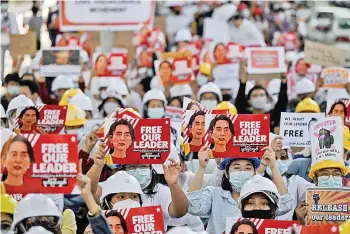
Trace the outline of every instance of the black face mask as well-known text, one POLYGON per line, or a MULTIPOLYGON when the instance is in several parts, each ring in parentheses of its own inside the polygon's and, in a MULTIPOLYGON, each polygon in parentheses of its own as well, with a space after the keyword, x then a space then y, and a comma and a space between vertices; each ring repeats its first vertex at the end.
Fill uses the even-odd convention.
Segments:
POLYGON ((232 97, 231 94, 225 94, 221 95, 223 96, 223 101, 230 101, 232 97))
POLYGON ((272 219, 273 217, 272 211, 270 210, 258 210, 244 211, 243 209, 242 214, 242 216, 245 218, 250 218, 267 219, 272 219))

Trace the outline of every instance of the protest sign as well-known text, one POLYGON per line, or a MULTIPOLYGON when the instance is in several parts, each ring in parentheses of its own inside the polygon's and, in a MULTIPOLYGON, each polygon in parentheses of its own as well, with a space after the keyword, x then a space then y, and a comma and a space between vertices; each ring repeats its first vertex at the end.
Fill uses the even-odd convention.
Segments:
MULTIPOLYGON (((130 208, 122 209, 118 209, 111 211, 107 210, 103 212, 107 215, 110 212, 119 212, 125 221, 128 232, 127 233, 138 234, 152 233, 153 234, 161 234, 165 233, 163 217, 161 206, 148 206, 150 207, 130 208)), ((112 222, 112 218, 107 217, 108 223, 110 218, 112 222)), ((126 233, 126 229, 124 232, 126 233)))
POLYGON ((43 106, 27 107, 18 107, 16 112, 18 116, 15 129, 14 131, 20 133, 31 133, 52 134, 57 134, 61 132, 64 127, 67 111, 67 106, 49 105, 41 105, 43 106))
POLYGON ((6 158, 11 156, 8 150, 12 149, 11 145, 19 142, 7 142, 9 143, 8 147, 4 147, 5 152, 0 153, 5 156, 4 165, 7 175, 5 180, 3 181, 6 193, 13 195, 18 201, 27 194, 30 193, 57 193, 70 194, 74 189, 78 172, 78 140, 76 135, 58 135, 54 134, 50 135, 28 134, 23 134, 24 137, 28 139, 29 144, 17 144, 15 150, 21 151, 27 151, 28 165, 20 170, 13 171, 14 167, 12 160, 7 161, 6 158), (12 177, 14 172, 22 185, 13 185, 9 182, 12 177), (18 172, 22 172, 21 176, 18 175, 18 172), (30 152, 34 152, 32 156, 30 152))
POLYGON ((350 109, 349 104, 350 106, 350 101, 349 99, 331 100, 327 99, 327 112, 326 110, 327 115, 343 115, 344 117, 344 125, 347 125, 345 126, 350 127, 350 109), (344 105, 341 104, 338 102, 341 102, 345 104, 344 105), (344 110, 344 106, 345 105, 345 108, 344 110))
POLYGON ((287 68, 285 64, 285 55, 283 47, 260 47, 258 48, 254 47, 250 47, 245 49, 245 53, 247 58, 247 70, 248 74, 258 74, 277 73, 281 73, 286 72, 287 68))
POLYGON ((100 129, 100 127, 101 127, 104 120, 105 119, 91 119, 87 121, 84 125, 84 135, 86 136, 90 134, 92 132, 100 129))
POLYGON ((171 106, 166 106, 165 111, 165 116, 166 118, 170 118, 171 121, 176 121, 177 123, 177 121, 181 122, 182 118, 183 111, 182 108, 175 107, 171 106))
POLYGON ((326 160, 343 160, 343 126, 342 121, 340 117, 328 117, 324 119, 313 123, 312 122, 311 129, 311 133, 312 163, 313 165, 321 161, 326 160))
POLYGON ((270 117, 268 114, 237 114, 239 115, 206 114, 205 119, 205 124, 206 134, 204 140, 206 145, 210 147, 214 157, 218 158, 231 157, 235 156, 244 158, 257 157, 261 157, 263 154, 262 148, 269 145, 270 117))
POLYGON ((324 78, 323 87, 330 88, 345 88, 346 84, 350 82, 350 73, 348 69, 341 67, 330 67, 322 69, 321 78, 324 78))
POLYGON ((212 75, 214 79, 214 83, 221 87, 227 86, 228 83, 230 86, 230 82, 232 82, 232 80, 238 80, 239 78, 239 63, 230 63, 228 64, 219 64, 215 66, 212 71, 212 75))
POLYGON ((9 48, 11 56, 14 58, 21 55, 21 56, 26 55, 35 56, 37 51, 36 44, 36 33, 34 32, 29 32, 29 33, 21 35, 20 34, 14 35, 10 35, 10 41, 9 48))
POLYGON ((104 123, 105 141, 108 147, 107 152, 108 157, 107 162, 109 164, 163 164, 169 155, 171 146, 170 145, 170 119, 166 118, 160 119, 131 119, 127 120, 125 119, 106 118, 104 123))
POLYGON ((113 48, 118 52, 114 53, 94 53, 93 56, 93 61, 94 74, 92 75, 100 77, 102 76, 106 77, 111 76, 121 76, 125 74, 127 70, 128 66, 128 58, 127 56, 128 52, 126 49, 120 48, 113 48))
POLYGON ((49 49, 43 49, 42 62, 40 69, 40 74, 43 76, 57 76, 61 74, 67 74, 76 75, 80 74, 81 70, 80 59, 80 49, 71 47, 72 48, 64 47, 52 47, 49 49))
POLYGON ((316 87, 319 74, 315 73, 308 73, 304 75, 306 76, 301 76, 297 73, 294 71, 287 73, 287 86, 288 90, 287 92, 289 97, 294 98, 297 96, 296 93, 296 83, 301 79, 305 77, 306 78, 312 81, 315 85, 316 87))
POLYGON ((203 38, 207 39, 211 39, 214 41, 220 41, 226 43, 230 41, 229 25, 226 21, 222 21, 222 20, 209 17, 205 17, 207 18, 204 18, 203 29, 203 38))
POLYGON ((308 188, 307 191, 306 202, 308 205, 307 218, 306 223, 309 225, 334 224, 338 223, 338 224, 342 223, 347 220, 350 220, 350 188, 344 188, 308 188))
MULTIPOLYGON (((277 220, 261 219, 257 219, 251 218, 250 220, 253 222, 258 232, 256 233, 261 234, 287 234, 289 233, 288 229, 293 226, 295 225, 299 225, 298 221, 277 220)), ((225 232, 226 234, 230 234, 231 232, 232 226, 243 219, 244 218, 239 218, 239 219, 232 217, 226 217, 226 227, 225 232)), ((237 233, 239 232, 235 232, 233 233, 237 233)))
POLYGON ((149 25, 153 25, 156 2, 154 1, 136 1, 138 2, 130 1, 109 1, 105 2, 101 1, 59 1, 60 12, 59 16, 60 28, 61 31, 133 31, 138 29, 140 24, 149 25))
POLYGON ((184 141, 184 147, 187 148, 185 152, 189 151, 190 152, 198 152, 203 145, 204 145, 205 129, 205 112, 203 111, 186 110, 185 113, 185 119, 183 123, 184 135, 183 137, 184 141))
POLYGON ((344 67, 346 58, 346 50, 340 49, 334 46, 331 46, 315 42, 310 41, 306 41, 305 44, 305 54, 304 61, 307 63, 320 65, 328 67, 331 66, 340 67, 344 67))
POLYGON ((325 113, 291 113, 281 112, 280 130, 279 135, 283 137, 287 145, 291 147, 311 147, 310 134, 310 128, 312 123, 325 118, 325 113))
POLYGON ((339 232, 339 226, 334 224, 324 224, 320 225, 306 225, 308 226, 300 225, 296 225, 291 228, 289 233, 294 234, 337 234, 346 234, 346 232, 339 232))

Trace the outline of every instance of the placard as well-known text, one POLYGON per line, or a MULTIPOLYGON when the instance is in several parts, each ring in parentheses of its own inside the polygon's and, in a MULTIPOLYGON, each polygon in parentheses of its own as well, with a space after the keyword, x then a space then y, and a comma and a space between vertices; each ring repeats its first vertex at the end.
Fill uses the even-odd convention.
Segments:
POLYGON ((297 225, 290 228, 290 232, 287 234, 291 233, 292 234, 321 234, 319 233, 326 234, 348 234, 345 232, 339 232, 339 226, 334 224, 328 224, 324 225, 308 225, 307 226, 303 225, 297 225))
POLYGON ((350 188, 344 188, 308 188, 307 191, 306 202, 308 205, 307 219, 306 222, 309 225, 340 224, 347 220, 350 220, 350 188))
MULTIPOLYGON (((290 233, 288 231, 289 227, 290 227, 301 224, 297 221, 278 220, 258 219, 251 218, 250 220, 253 222, 258 232, 256 233, 261 234, 286 234, 290 233)), ((226 234, 230 234, 233 225, 237 223, 237 222, 242 220, 245 218, 239 218, 239 219, 232 217, 226 217, 226 227, 225 232, 226 234)))
POLYGON ((125 49, 121 49, 116 53, 94 53, 93 56, 93 63, 94 75, 100 77, 117 76, 121 76, 125 74, 128 68, 128 55, 127 57, 128 51, 125 49))
POLYGON ((227 64, 222 64, 216 65, 214 69, 212 71, 212 75, 214 79, 214 83, 218 85, 220 87, 224 87, 228 85, 233 81, 231 80, 238 80, 239 78, 239 73, 240 71, 239 66, 240 68, 239 63, 231 63, 227 64))
MULTIPOLYGON (((161 234, 165 233, 163 217, 161 206, 150 206, 148 207, 133 208, 123 209, 117 209, 113 212, 117 211, 124 217, 126 224, 127 230, 128 231, 124 233, 141 234, 151 233, 154 234, 161 234)), ((107 214, 112 211, 107 210, 103 213, 107 214)))
POLYGON ((155 1, 120 1, 122 2, 114 1, 109 1, 105 2, 101 1, 60 1, 59 4, 60 10, 59 19, 61 31, 133 31, 138 29, 140 24, 149 25, 153 25, 156 4, 155 1))
POLYGON ((341 67, 330 67, 322 69, 321 78, 324 78, 323 87, 330 88, 345 88, 346 84, 350 82, 350 74, 348 69, 341 67))
POLYGON ((16 112, 18 116, 14 131, 20 133, 29 133, 52 134, 57 134, 61 132, 65 125, 66 116, 67 112, 67 106, 51 105, 42 105, 38 106, 33 107, 37 110, 37 112, 31 107, 19 107, 16 112), (39 118, 35 115, 39 112, 39 118))
POLYGON ((182 108, 175 107, 171 106, 166 106, 165 111, 165 116, 166 118, 170 118, 171 121, 180 122, 181 122, 182 118, 183 111, 182 108))
POLYGON ((250 114, 224 115, 206 114, 205 119, 205 125, 206 133, 204 141, 205 141, 205 145, 209 146, 215 158, 236 157, 245 158, 258 157, 262 157, 264 152, 261 149, 269 144, 270 122, 270 116, 267 114, 250 114))
POLYGON ((108 164, 163 164, 169 155, 171 146, 170 145, 171 140, 170 131, 170 118, 156 119, 130 119, 128 120, 124 119, 106 118, 104 123, 105 135, 105 142, 107 146, 107 157, 111 158, 106 160, 108 164))
POLYGON ((337 115, 341 114, 342 111, 345 115, 344 124, 345 125, 350 128, 350 109, 349 104, 350 106, 350 101, 349 99, 331 100, 327 99, 327 115, 337 115), (339 102, 340 102, 344 103, 345 107, 345 109, 344 110, 344 106, 340 104, 335 104, 339 102))
POLYGON ((340 49, 334 46, 331 46, 315 42, 309 41, 307 40, 305 43, 305 54, 304 61, 307 63, 320 65, 328 67, 331 66, 339 67, 343 67, 345 66, 346 56, 346 50, 340 49))
POLYGON ((52 47, 48 49, 43 49, 42 63, 40 67, 40 72, 41 76, 57 76, 61 74, 65 74, 78 75, 81 73, 80 56, 80 48, 56 47, 52 47))
MULTIPOLYGON (((3 182, 6 193, 13 195, 15 199, 19 200, 27 194, 30 193, 48 193, 52 194, 57 193, 62 194, 70 194, 74 189, 76 182, 76 177, 78 173, 78 141, 77 136, 68 134, 64 135, 60 135, 54 134, 50 135, 27 134, 22 135, 29 140, 29 147, 24 144, 15 147, 27 147, 26 152, 34 152, 33 159, 32 161, 28 161, 29 165, 23 169, 24 161, 21 165, 21 169, 17 168, 16 176, 19 170, 22 174, 22 185, 14 186, 8 183, 6 179, 3 182)), ((10 143, 11 139, 6 146, 3 147, 2 155, 6 155, 4 161, 3 159, 5 169, 6 167, 7 178, 10 178, 14 167, 12 160, 7 161, 7 157, 11 157, 9 150, 13 150, 11 145, 19 142, 10 143)), ((28 158, 32 157, 28 153, 28 158)), ((22 148, 17 150, 19 151, 23 149, 22 148)))
POLYGON ((316 121, 321 120, 325 118, 325 113, 292 113, 282 112, 281 115, 280 126, 280 130, 279 135, 283 137, 287 145, 291 147, 311 147, 310 132, 311 124, 316 121))
POLYGON ((327 160, 334 160, 343 161, 343 126, 342 121, 340 117, 328 117, 322 120, 312 123, 311 128, 311 139, 312 157, 313 165, 320 161, 327 160))
POLYGON ((91 119, 87 121, 84 125, 84 135, 86 136, 93 132, 93 131, 98 130, 100 129, 104 121, 104 119, 91 119))
POLYGON ((285 53, 283 47, 249 47, 245 49, 245 53, 247 58, 247 70, 248 74, 258 74, 277 73, 281 73, 286 72, 287 68, 285 64, 285 53))
POLYGON ((185 113, 185 118, 183 126, 184 132, 183 141, 184 139, 184 147, 187 148, 184 152, 198 152, 203 146, 205 142, 204 140, 205 134, 205 115, 206 115, 204 111, 186 110, 185 113))
POLYGON ((20 56, 26 55, 35 56, 37 51, 36 33, 34 32, 30 32, 22 35, 18 34, 14 35, 10 35, 10 40, 9 47, 10 53, 13 58, 17 58, 15 57, 20 56))
POLYGON ((229 42, 230 38, 229 28, 229 24, 225 21, 209 17, 205 17, 204 19, 203 28, 203 38, 206 39, 211 39, 214 41, 220 41, 224 43, 225 43, 229 42))

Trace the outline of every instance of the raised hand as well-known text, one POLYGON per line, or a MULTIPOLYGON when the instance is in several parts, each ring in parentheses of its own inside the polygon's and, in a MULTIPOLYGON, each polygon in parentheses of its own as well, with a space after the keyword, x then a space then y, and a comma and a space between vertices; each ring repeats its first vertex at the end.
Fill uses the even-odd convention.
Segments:
POLYGON ((177 163, 174 159, 170 158, 169 157, 169 161, 171 161, 171 165, 170 163, 167 167, 167 165, 163 164, 164 176, 166 180, 169 187, 177 183, 178 179, 182 169, 179 163, 177 163))

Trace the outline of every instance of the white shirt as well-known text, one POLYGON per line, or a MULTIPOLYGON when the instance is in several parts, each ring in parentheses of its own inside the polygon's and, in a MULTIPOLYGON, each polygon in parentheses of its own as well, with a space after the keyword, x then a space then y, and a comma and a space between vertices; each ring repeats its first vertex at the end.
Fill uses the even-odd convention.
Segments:
POLYGON ((283 179, 288 189, 288 192, 293 198, 292 204, 293 202, 292 208, 289 212, 283 215, 279 216, 276 217, 276 220, 292 220, 294 211, 298 204, 302 203, 301 202, 306 200, 306 192, 307 188, 312 187, 315 185, 307 181, 303 178, 297 175, 293 175, 289 178, 283 175, 283 179))
POLYGON ((254 23, 246 19, 243 19, 241 24, 239 28, 238 28, 234 25, 230 24, 230 41, 238 43, 245 46, 254 45, 259 45, 264 46, 266 45, 263 34, 261 33, 254 23))

